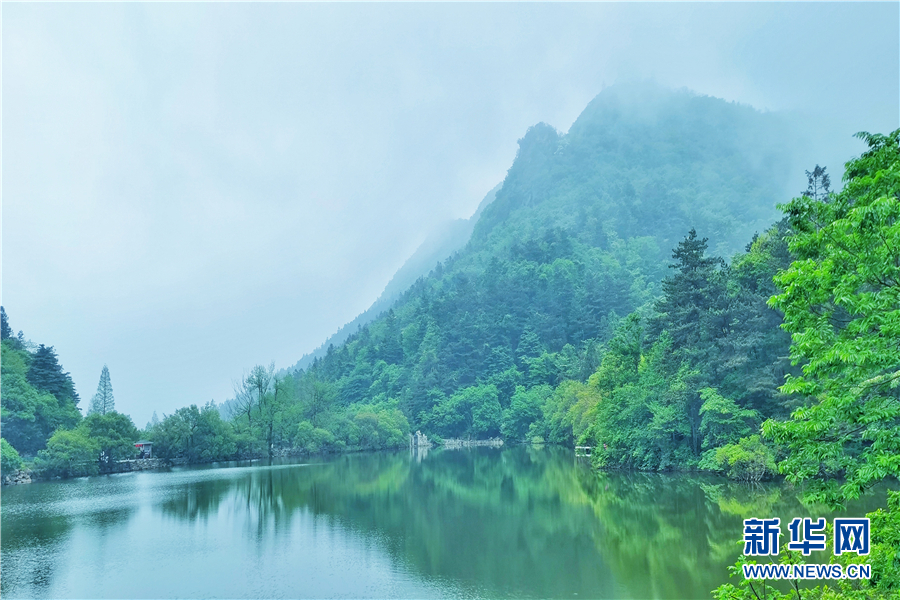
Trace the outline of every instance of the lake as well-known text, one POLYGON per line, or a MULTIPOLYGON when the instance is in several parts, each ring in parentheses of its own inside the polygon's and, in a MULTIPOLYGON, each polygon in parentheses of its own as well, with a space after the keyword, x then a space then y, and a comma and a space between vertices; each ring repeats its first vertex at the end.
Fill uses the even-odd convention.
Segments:
MULTIPOLYGON (((696 474, 597 473, 567 449, 518 447, 359 454, 193 467, 32 484, 2 489, 1 595, 5 598, 471 598, 709 598, 709 590, 728 580, 727 567, 737 558, 744 517, 779 516, 784 526, 794 516, 835 515, 805 509, 786 484, 745 485, 696 474)), ((846 514, 858 517, 884 503, 883 492, 858 501, 846 514)))

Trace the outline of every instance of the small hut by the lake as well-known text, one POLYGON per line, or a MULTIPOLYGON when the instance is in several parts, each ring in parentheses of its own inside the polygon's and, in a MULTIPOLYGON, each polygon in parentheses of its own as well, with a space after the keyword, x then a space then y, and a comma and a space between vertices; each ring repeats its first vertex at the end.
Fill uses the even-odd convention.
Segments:
POLYGON ((152 458, 152 442, 144 440, 145 441, 137 441, 134 445, 140 452, 140 458, 152 458))

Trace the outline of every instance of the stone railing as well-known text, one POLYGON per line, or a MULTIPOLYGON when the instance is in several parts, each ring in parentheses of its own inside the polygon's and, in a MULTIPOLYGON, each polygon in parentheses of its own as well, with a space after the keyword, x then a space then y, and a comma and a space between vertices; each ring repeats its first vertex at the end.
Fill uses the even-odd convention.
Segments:
POLYGON ((156 458, 145 458, 141 459, 136 459, 117 461, 111 472, 125 472, 155 469, 165 466, 165 464, 163 460, 156 458))
POLYGON ((479 446, 496 447, 503 446, 504 443, 502 439, 498 438, 491 438, 484 440, 454 439, 444 439, 441 445, 445 448, 450 448, 473 447, 479 446))

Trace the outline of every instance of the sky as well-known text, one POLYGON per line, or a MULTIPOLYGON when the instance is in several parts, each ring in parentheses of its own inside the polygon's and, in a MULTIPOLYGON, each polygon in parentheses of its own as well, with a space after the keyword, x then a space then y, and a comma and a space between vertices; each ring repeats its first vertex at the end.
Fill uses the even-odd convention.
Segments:
POLYGON ((85 411, 107 364, 118 410, 131 415, 138 426, 186 405, 228 400, 233 383, 257 363, 288 367, 373 303, 396 270, 440 222, 471 215, 484 195, 504 178, 527 127, 543 121, 565 132, 594 95, 621 80, 647 79, 771 111, 788 111, 820 124, 819 152, 803 159, 827 165, 837 182, 843 162, 863 150, 855 131, 888 132, 900 126, 900 11, 899 3, 431 4, 74 3, 2 3, 2 301, 13 329, 28 339, 55 347, 64 368, 72 374, 85 411))

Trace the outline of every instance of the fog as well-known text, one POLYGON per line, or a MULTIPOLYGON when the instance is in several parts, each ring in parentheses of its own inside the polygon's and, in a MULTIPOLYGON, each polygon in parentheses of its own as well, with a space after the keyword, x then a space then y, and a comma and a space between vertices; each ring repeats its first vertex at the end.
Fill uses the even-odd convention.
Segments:
MULTIPOLYGON (((899 4, 436 4, 52 3, 2 5, 2 301, 14 329, 36 343, 53 344, 87 408, 104 364, 108 364, 118 409, 143 427, 155 409, 161 416, 185 405, 229 398, 232 380, 257 363, 288 367, 369 306, 430 231, 447 219, 471 216, 484 194, 503 179, 526 128, 542 120, 565 132, 593 96, 618 81, 644 78, 772 111, 790 111, 814 126, 815 143, 797 164, 826 164, 837 183, 844 162, 863 148, 851 135, 860 130, 887 132, 899 127, 899 4)), ((798 193, 806 180, 798 170, 798 193)))

